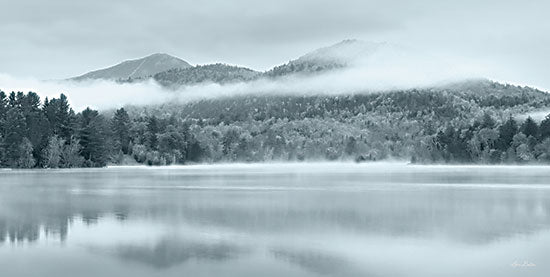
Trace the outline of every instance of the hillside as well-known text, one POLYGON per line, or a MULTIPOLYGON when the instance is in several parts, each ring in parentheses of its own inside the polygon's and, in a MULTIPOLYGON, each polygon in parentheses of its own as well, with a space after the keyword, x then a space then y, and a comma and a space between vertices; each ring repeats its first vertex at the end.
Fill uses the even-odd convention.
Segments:
POLYGON ((378 52, 391 47, 384 43, 377 43, 361 41, 360 40, 348 39, 327 47, 325 47, 315 50, 285 64, 277 66, 272 69, 265 72, 265 76, 273 77, 277 77, 295 74, 313 74, 343 68, 360 63, 378 52))
POLYGON ((8 96, 0 92, 0 164, 4 167, 61 167, 102 166, 108 163, 123 163, 129 154, 139 163, 154 165, 196 162, 234 162, 345 160, 373 160, 395 159, 426 163, 550 163, 550 117, 539 123, 517 117, 535 111, 550 113, 550 94, 530 88, 502 84, 485 80, 471 80, 440 87, 347 95, 262 95, 254 94, 219 98, 186 103, 174 102, 157 106, 127 107, 116 111, 102 113, 89 109, 76 114, 69 107, 67 98, 50 99, 41 105, 37 94, 12 93, 8 96))
POLYGON ((367 66, 370 58, 382 59, 387 56, 392 56, 399 52, 394 46, 384 43, 376 43, 357 40, 345 40, 330 46, 317 49, 285 64, 273 68, 265 72, 258 72, 245 67, 234 66, 218 63, 214 64, 200 65, 192 67, 188 66, 181 66, 177 68, 173 68, 154 74, 144 74, 140 75, 136 74, 122 78, 117 78, 122 82, 138 82, 147 80, 152 78, 165 87, 176 88, 183 86, 204 83, 212 83, 223 84, 235 82, 245 82, 262 78, 276 78, 295 74, 302 75, 308 75, 327 72, 353 66, 367 66))
POLYGON ((218 63, 218 64, 201 65, 193 67, 173 69, 155 74, 152 78, 165 87, 176 87, 184 85, 192 85, 202 83, 215 83, 222 84, 236 82, 243 82, 252 80, 259 76, 260 73, 247 68, 227 65, 218 63))
POLYGON ((71 79, 78 81, 89 79, 97 79, 118 80, 146 78, 163 71, 179 68, 187 68, 192 66, 190 64, 178 58, 165 54, 155 54, 139 59, 125 61, 119 64, 107 68, 94 71, 85 74, 71 79))
MULTIPOLYGON (((511 117, 542 109, 550 111, 550 97, 548 93, 529 88, 506 85, 484 80, 472 80, 447 87, 439 87, 378 93, 332 96, 323 95, 311 96, 262 96, 254 95, 222 98, 183 104, 167 104, 155 107, 127 107, 130 117, 136 119, 137 126, 149 126, 152 121, 166 130, 182 130, 188 139, 186 160, 207 162, 228 161, 307 160, 368 160, 401 159, 430 163, 434 162, 471 163, 548 162, 550 157, 550 123, 542 124, 536 138, 527 143, 529 136, 521 136, 522 121, 514 121, 517 127, 511 131, 515 140, 502 142, 500 135, 511 117), (525 145, 529 145, 529 155, 518 156, 517 146, 525 152, 525 145)), ((142 129, 143 133, 134 133, 134 144, 143 145, 135 156, 138 161, 156 163, 147 158, 149 148, 146 130, 142 129)))

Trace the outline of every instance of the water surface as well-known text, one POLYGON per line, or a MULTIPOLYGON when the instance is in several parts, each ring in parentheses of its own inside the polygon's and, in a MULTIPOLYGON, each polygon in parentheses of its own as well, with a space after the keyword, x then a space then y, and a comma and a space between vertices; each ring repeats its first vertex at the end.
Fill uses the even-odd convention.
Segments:
POLYGON ((269 164, 265 165, 230 165, 153 168, 136 167, 76 170, 0 171, 0 276, 288 276, 550 276, 550 167, 414 166, 387 164, 269 164))

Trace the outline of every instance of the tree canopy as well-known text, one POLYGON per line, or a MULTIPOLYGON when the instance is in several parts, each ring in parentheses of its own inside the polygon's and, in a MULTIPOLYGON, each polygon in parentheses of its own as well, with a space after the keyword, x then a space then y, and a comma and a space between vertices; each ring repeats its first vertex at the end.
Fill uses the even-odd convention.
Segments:
POLYGON ((88 108, 78 113, 72 110, 66 96, 41 100, 36 93, 13 92, 8 95, 0 91, 0 167, 29 168, 101 167, 108 164, 139 163, 151 165, 182 164, 192 162, 240 162, 322 160, 357 160, 406 159, 421 163, 550 163, 550 116, 539 122, 530 117, 522 121, 515 116, 550 107, 550 96, 546 93, 532 89, 487 82, 463 85, 450 88, 413 90, 347 95, 246 95, 205 100, 187 103, 171 103, 157 106, 137 107, 129 106, 112 111, 101 112, 88 108))

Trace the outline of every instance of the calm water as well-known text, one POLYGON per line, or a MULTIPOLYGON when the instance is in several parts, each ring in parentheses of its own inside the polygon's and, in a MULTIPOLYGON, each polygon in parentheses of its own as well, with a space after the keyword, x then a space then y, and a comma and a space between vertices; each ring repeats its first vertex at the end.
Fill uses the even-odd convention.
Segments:
POLYGON ((271 276, 550 276, 550 167, 429 167, 400 165, 310 164, 272 165, 196 166, 172 168, 121 168, 57 171, 0 171, 0 276, 271 276))

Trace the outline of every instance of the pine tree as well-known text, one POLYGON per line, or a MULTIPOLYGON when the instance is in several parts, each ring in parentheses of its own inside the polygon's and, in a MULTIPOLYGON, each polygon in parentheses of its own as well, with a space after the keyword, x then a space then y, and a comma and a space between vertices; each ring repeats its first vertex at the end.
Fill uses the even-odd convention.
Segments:
POLYGON ((0 89, 0 167, 4 165, 5 165, 6 160, 6 156, 5 137, 5 133, 6 129, 5 126, 6 118, 6 114, 8 110, 8 100, 6 94, 2 91, 0 89))
POLYGON ((530 117, 528 117, 521 126, 520 129, 520 131, 528 137, 538 138, 539 129, 537 123, 530 117))
POLYGON ((550 115, 549 115, 545 117, 545 119, 540 123, 539 132, 541 141, 543 141, 545 139, 550 137, 550 115))
POLYGON ((499 137, 496 144, 498 150, 505 151, 510 147, 511 142, 512 142, 514 137, 518 132, 518 127, 516 122, 511 116, 504 124, 499 127, 499 137))
POLYGON ((147 128, 146 139, 147 145, 150 149, 155 150, 157 150, 158 146, 158 139, 157 135, 160 131, 160 125, 159 121, 156 116, 153 116, 148 119, 147 128))
POLYGON ((63 94, 61 94, 59 99, 54 98, 48 101, 45 101, 44 104, 43 111, 50 125, 51 133, 58 135, 66 141, 69 141, 71 137, 74 133, 75 117, 74 111, 70 108, 67 97, 63 94))
POLYGON ((129 148, 130 140, 130 130, 131 122, 128 114, 123 107, 116 111, 111 123, 113 133, 114 137, 114 141, 118 149, 115 151, 121 150, 124 154, 128 154, 130 150, 129 148))
POLYGON ((86 160, 89 166, 105 166, 109 159, 108 137, 109 133, 109 127, 103 116, 99 115, 98 111, 88 108, 79 114, 80 144, 82 147, 81 154, 86 160))
POLYGON ((25 119, 22 112, 17 107, 13 107, 8 110, 6 116, 6 120, 4 126, 5 130, 4 135, 4 142, 3 144, 5 148, 6 162, 8 166, 13 167, 18 167, 19 156, 20 154, 19 147, 24 138, 26 130, 26 124, 25 119))
POLYGON ((4 118, 5 120, 6 113, 8 109, 8 100, 6 94, 2 91, 0 89, 0 128, 4 118))
POLYGON ((16 93, 12 91, 9 96, 8 99, 8 108, 13 108, 17 107, 17 100, 16 93))
POLYGON ((48 144, 49 130, 49 124, 47 124, 47 120, 41 108, 41 103, 40 98, 35 92, 30 92, 25 95, 18 95, 22 113, 25 118, 26 128, 24 136, 30 140, 34 150, 33 155, 37 161, 41 161, 43 149, 48 144))

